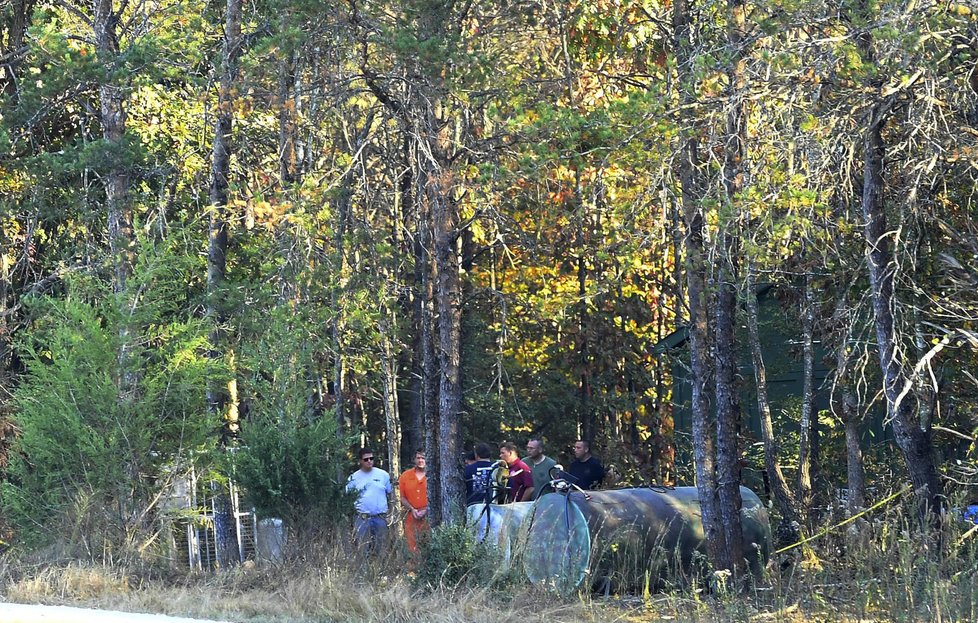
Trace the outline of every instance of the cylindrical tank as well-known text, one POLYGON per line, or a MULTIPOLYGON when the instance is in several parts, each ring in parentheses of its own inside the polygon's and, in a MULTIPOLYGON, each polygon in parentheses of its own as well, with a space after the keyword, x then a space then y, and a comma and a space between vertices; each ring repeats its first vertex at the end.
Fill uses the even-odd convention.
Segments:
POLYGON ((503 564, 508 567, 514 552, 521 537, 520 530, 523 525, 524 520, 529 514, 533 506, 533 502, 517 502, 503 505, 495 504, 477 504, 468 506, 466 510, 466 519, 478 542, 486 541, 497 548, 502 558, 503 564))
MULTIPOLYGON (((623 588, 655 587, 668 578, 679 581, 695 570, 699 561, 705 561, 706 548, 696 487, 663 488, 646 487, 614 490, 547 494, 538 499, 529 518, 526 553, 524 563, 527 576, 534 584, 565 592, 576 589, 590 575, 592 585, 603 579, 623 588)), ((757 572, 763 567, 769 552, 770 530, 767 512, 760 500, 751 490, 741 487, 743 506, 741 512, 745 552, 752 569, 757 572)))

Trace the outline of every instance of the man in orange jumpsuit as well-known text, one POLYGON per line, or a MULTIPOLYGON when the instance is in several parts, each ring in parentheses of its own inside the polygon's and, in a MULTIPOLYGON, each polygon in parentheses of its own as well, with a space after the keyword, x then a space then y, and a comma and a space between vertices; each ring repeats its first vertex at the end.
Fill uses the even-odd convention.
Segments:
POLYGON ((414 466, 401 474, 398 484, 401 502, 404 507, 408 512, 405 519, 405 531, 408 548, 412 553, 417 553, 419 540, 425 537, 429 529, 427 517, 428 508, 427 491, 427 483, 425 469, 425 453, 421 449, 415 452, 414 466))

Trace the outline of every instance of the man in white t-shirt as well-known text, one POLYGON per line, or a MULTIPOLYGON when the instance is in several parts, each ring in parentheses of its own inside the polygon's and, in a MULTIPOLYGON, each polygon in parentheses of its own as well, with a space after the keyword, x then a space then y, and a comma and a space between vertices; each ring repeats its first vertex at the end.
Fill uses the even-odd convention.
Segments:
POLYGON ((388 532, 387 515, 389 508, 388 499, 393 490, 389 474, 385 470, 374 467, 374 452, 368 448, 363 448, 358 453, 360 469, 353 473, 348 480, 345 490, 360 492, 354 507, 357 513, 354 524, 354 539, 357 546, 369 552, 378 552, 386 545, 388 532))

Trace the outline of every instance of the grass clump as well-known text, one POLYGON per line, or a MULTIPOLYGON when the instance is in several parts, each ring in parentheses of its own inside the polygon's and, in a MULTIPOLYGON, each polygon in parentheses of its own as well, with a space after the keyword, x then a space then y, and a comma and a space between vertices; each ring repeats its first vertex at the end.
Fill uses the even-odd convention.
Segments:
POLYGON ((514 575, 510 561, 505 560, 500 551, 485 541, 477 541, 470 527, 462 523, 435 527, 420 553, 420 562, 410 576, 414 587, 428 591, 437 588, 452 591, 462 588, 475 589, 502 589, 514 575))

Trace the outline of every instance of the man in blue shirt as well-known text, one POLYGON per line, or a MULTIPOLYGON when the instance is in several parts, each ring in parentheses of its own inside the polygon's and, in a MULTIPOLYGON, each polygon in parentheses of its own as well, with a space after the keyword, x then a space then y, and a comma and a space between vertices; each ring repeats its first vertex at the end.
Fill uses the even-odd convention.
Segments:
MULTIPOLYGON (((491 495, 491 474, 494 464, 490 460, 491 447, 485 443, 480 443, 475 446, 475 462, 465 467, 466 505, 481 504, 486 502, 487 496, 491 495)), ((497 500, 488 500, 492 503, 497 500)))
POLYGON ((389 509, 388 498, 393 490, 389 474, 385 470, 374 467, 374 452, 368 448, 362 448, 358 454, 360 468, 349 477, 346 487, 347 491, 358 491, 358 497, 354 505, 357 512, 354 524, 354 540, 358 547, 363 548, 369 553, 380 551, 386 544, 388 532, 387 515, 389 509))

